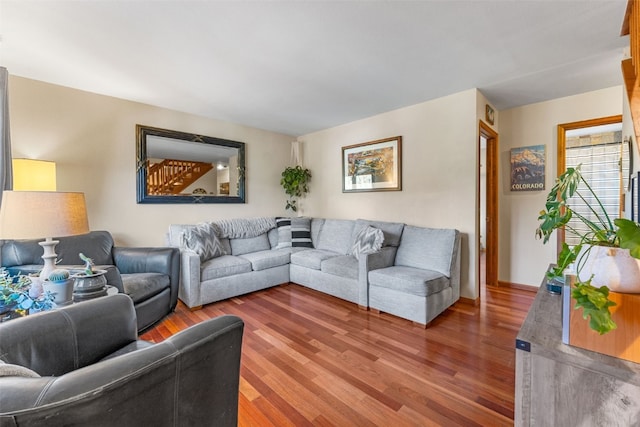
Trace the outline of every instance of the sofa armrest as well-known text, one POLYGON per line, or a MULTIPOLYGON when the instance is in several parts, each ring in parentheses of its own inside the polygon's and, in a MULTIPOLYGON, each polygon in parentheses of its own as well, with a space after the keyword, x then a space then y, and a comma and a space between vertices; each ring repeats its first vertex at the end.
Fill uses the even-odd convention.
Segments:
POLYGON ((180 285, 179 294, 180 300, 190 308, 197 307, 202 305, 200 289, 201 289, 201 262, 198 254, 188 249, 180 249, 180 263, 181 267, 180 274, 180 285))
POLYGON ((24 378, 8 377, 0 378, 0 425, 5 419, 17 425, 80 425, 104 426, 119 425, 165 425, 179 419, 181 425, 206 425, 235 426, 237 422, 240 361, 243 327, 243 321, 235 316, 222 316, 193 326, 158 344, 97 363, 56 378, 24 378))
POLYGON ((177 303, 179 287, 180 267, 179 249, 171 247, 159 247, 155 248, 143 247, 113 247, 113 254, 115 265, 122 274, 149 273, 157 273, 169 275, 171 289, 170 296, 171 302, 170 306, 173 311, 177 303))
POLYGON ((460 297, 461 275, 461 256, 462 238, 462 234, 457 231, 456 230, 456 234, 450 270, 450 285, 453 291, 452 298, 455 303, 460 297))
POLYGON ((137 329, 136 316, 131 299, 127 295, 117 294, 80 303, 58 309, 35 314, 3 323, 0 327, 0 358, 6 362, 26 367, 43 376, 58 376, 93 363, 112 353, 137 339, 137 329))
POLYGON ((362 307, 369 307, 368 298, 369 289, 368 280, 368 272, 376 269, 388 267, 393 265, 397 248, 395 247, 388 246, 380 249, 382 250, 369 254, 363 254, 359 256, 358 271, 358 304, 362 307))

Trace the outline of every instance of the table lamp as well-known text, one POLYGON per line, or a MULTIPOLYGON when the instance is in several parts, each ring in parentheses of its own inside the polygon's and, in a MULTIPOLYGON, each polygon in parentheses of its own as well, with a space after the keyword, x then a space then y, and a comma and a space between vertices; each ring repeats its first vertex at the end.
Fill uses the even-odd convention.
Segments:
POLYGON ((43 254, 44 266, 39 277, 46 280, 55 267, 56 256, 55 247, 58 242, 52 238, 89 233, 89 229, 84 194, 75 192, 23 191, 4 191, 0 208, 0 239, 32 239, 45 238, 45 240, 39 243, 43 248, 43 254))
POLYGON ((13 191, 56 191, 56 163, 51 161, 19 158, 12 159, 13 179, 13 191))

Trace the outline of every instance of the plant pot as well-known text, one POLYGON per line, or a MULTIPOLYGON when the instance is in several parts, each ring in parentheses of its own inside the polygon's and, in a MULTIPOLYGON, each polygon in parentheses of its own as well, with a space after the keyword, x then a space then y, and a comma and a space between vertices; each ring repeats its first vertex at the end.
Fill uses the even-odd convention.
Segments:
POLYGON ((591 284, 596 287, 606 286, 612 291, 622 293, 640 293, 640 260, 632 257, 629 250, 620 248, 599 246, 592 246, 590 247, 584 247, 577 259, 579 273, 577 278, 581 281, 587 281, 593 275, 591 284))
POLYGON ((51 293, 54 297, 53 301, 56 305, 61 306, 66 305, 71 303, 73 299, 74 283, 74 279, 69 279, 61 281, 44 281, 43 285, 43 289, 51 293))
POLYGON ((73 301, 82 301, 98 297, 107 295, 107 281, 105 275, 107 271, 105 270, 95 270, 93 274, 77 273, 72 276, 75 282, 73 293, 73 301))

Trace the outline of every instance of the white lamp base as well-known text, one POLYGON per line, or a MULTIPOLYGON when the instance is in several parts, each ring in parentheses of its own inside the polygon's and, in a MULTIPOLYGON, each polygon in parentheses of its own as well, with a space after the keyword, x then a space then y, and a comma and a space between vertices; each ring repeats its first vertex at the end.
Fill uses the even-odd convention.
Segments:
POLYGON ((55 251, 55 246, 60 242, 49 237, 44 240, 46 241, 39 242, 39 245, 43 247, 43 253, 42 258, 44 261, 44 266, 40 273, 39 277, 44 280, 48 278, 52 271, 55 270, 55 262, 57 258, 55 251))

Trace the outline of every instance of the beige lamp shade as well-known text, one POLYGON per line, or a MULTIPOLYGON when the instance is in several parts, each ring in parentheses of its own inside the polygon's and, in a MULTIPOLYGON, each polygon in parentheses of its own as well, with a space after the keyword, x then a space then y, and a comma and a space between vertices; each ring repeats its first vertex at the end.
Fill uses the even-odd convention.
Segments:
POLYGON ((59 237, 89 233, 89 228, 84 194, 75 192, 21 191, 4 191, 0 208, 0 239, 31 239, 59 237))
POLYGON ((13 191, 56 191, 56 166, 55 162, 30 159, 12 159, 13 179, 13 191))

